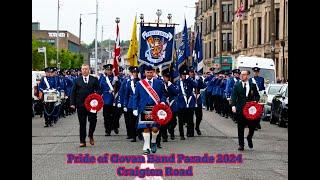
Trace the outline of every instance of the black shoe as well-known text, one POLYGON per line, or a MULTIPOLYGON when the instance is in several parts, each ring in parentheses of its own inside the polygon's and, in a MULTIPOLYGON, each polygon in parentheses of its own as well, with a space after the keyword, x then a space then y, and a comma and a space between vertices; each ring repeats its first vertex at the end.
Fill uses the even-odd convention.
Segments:
POLYGON ((185 137, 183 136, 179 138, 181 139, 179 140, 185 140, 185 137))
POLYGON ((161 148, 160 149, 162 148, 161 144, 157 144, 157 148, 161 148))
POLYGON ((252 139, 249 139, 247 138, 249 148, 252 149, 253 148, 253 144, 252 139))
POLYGON ((152 153, 156 153, 157 149, 157 144, 155 143, 151 143, 151 151, 152 153))
POLYGON ((261 125, 259 123, 257 126, 257 129, 261 129, 261 125))
POLYGON ((176 136, 172 135, 170 136, 171 140, 174 140, 176 138, 174 137, 176 136))
POLYGON ((43 127, 49 127, 49 125, 47 124, 43 127))
POLYGON ((200 129, 196 129, 197 135, 201 135, 201 133, 200 129))
POLYGON ((244 147, 240 146, 239 146, 238 150, 240 151, 244 151, 244 147))
POLYGON ((163 142, 168 142, 168 139, 163 139, 163 142))
POLYGON ((52 127, 53 125, 54 124, 50 123, 49 126, 52 127))
POLYGON ((148 149, 143 151, 143 155, 147 155, 150 154, 150 150, 148 149))
POLYGON ((136 142, 137 141, 136 138, 134 138, 129 142, 136 142))
POLYGON ((127 139, 132 139, 134 137, 127 136, 126 140, 127 139))
POLYGON ((187 134, 187 137, 190 137, 190 134, 187 134))
POLYGON ((119 134, 119 130, 118 129, 114 129, 115 134, 119 134))
POLYGON ((143 140, 143 136, 142 135, 138 135, 138 138, 140 141, 143 140))
POLYGON ((111 136, 110 133, 106 133, 105 136, 111 136))

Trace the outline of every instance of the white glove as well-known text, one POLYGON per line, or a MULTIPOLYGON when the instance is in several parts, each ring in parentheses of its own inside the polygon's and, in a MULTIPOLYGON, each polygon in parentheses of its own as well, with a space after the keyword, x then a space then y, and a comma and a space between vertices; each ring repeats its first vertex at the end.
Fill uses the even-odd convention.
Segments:
POLYGON ((119 102, 117 105, 118 108, 121 108, 121 104, 119 102))
POLYGON ((127 112, 127 108, 125 107, 123 108, 124 112, 127 112))
POLYGON ((231 98, 227 98, 228 101, 232 99, 231 98))
POLYGON ((133 114, 134 116, 138 116, 138 110, 133 110, 133 114))
POLYGON ((234 106, 232 106, 232 112, 235 113, 236 113, 236 107, 234 106))
POLYGON ((195 75, 195 79, 198 80, 201 78, 197 75, 196 77, 195 75))
POLYGON ((164 102, 159 103, 165 105, 165 102, 164 102))
POLYGON ((190 78, 189 77, 189 75, 186 75, 186 79, 190 78))
POLYGON ((114 76, 113 81, 118 81, 118 77, 116 76, 114 76))
POLYGON ((172 84, 169 80, 168 82, 168 87, 172 84))

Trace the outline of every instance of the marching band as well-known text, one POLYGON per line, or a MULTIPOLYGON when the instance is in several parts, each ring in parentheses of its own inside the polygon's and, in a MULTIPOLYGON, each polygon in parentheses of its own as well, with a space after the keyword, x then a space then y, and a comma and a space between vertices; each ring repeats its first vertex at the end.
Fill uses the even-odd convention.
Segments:
MULTIPOLYGON (((194 130, 199 137, 202 134, 200 124, 202 120, 202 110, 206 108, 211 111, 215 110, 216 113, 223 117, 232 119, 236 124, 239 119, 232 111, 233 100, 236 96, 233 94, 235 85, 240 81, 240 69, 235 69, 228 71, 223 70, 216 72, 212 67, 209 72, 203 76, 195 71, 194 67, 184 65, 179 68, 180 79, 174 82, 168 68, 161 72, 156 68, 152 66, 145 66, 141 71, 141 67, 133 66, 129 67, 130 74, 123 74, 123 67, 119 67, 120 73, 117 77, 113 74, 113 64, 107 64, 103 66, 105 72, 98 77, 99 91, 103 99, 103 115, 105 131, 105 136, 110 136, 113 130, 115 134, 119 134, 119 121, 122 114, 124 114, 127 138, 133 142, 137 142, 137 137, 144 141, 143 150, 143 154, 156 153, 157 148, 161 148, 160 141, 168 142, 168 132, 172 141, 176 138, 174 132, 178 122, 178 127, 180 140, 185 140, 185 134, 184 127, 187 127, 186 137, 194 137, 194 130), (172 119, 166 124, 160 124, 155 121, 152 112, 153 107, 158 104, 166 104, 170 109, 172 113, 172 119), (202 94, 206 97, 202 100, 202 94), (194 116, 196 120, 194 124, 194 116)), ((66 70, 49 67, 44 69, 46 74, 42 77, 38 87, 38 96, 42 104, 43 108, 39 108, 38 111, 43 111, 45 127, 50 127, 57 123, 59 119, 74 114, 75 109, 70 107, 71 103, 70 99, 76 80, 82 77, 80 69, 70 69, 66 70)), ((264 86, 262 77, 258 76, 259 67, 253 68, 255 76, 249 79, 250 84, 256 84, 257 90, 263 90, 264 86)), ((241 139, 239 149, 244 146, 241 139)), ((83 147, 84 140, 82 138, 81 142, 83 147)))

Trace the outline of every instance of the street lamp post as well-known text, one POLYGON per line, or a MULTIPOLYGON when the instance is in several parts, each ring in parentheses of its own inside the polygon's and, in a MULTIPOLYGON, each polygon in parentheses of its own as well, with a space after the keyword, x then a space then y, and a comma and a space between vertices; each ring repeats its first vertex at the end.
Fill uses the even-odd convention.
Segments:
POLYGON ((59 64, 59 13, 60 5, 59 0, 58 1, 58 5, 57 20, 57 30, 56 45, 56 52, 57 50, 56 55, 56 64, 58 68, 60 67, 59 64))
POLYGON ((95 74, 98 75, 97 69, 98 71, 97 64, 97 58, 98 60, 97 53, 97 36, 98 22, 98 0, 96 0, 96 20, 95 35, 95 74))
POLYGON ((84 14, 80 13, 80 18, 79 22, 80 20, 79 25, 79 59, 80 61, 81 47, 81 37, 82 23, 82 18, 81 17, 85 15, 90 15, 95 14, 97 13, 88 13, 84 14))
POLYGON ((161 17, 162 13, 161 9, 157 9, 156 15, 158 16, 157 23, 158 28, 159 27, 160 19, 160 15, 161 17))
POLYGON ((167 17, 169 21, 170 24, 172 19, 172 14, 170 12, 167 17))

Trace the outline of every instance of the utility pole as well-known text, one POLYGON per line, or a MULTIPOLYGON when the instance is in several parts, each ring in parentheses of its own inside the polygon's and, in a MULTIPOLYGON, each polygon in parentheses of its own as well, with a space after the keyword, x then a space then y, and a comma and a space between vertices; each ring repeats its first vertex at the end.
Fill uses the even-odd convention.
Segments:
POLYGON ((60 68, 59 59, 59 9, 60 7, 59 0, 58 1, 58 5, 57 20, 57 30, 56 45, 56 52, 57 50, 56 55, 56 64, 58 68, 60 68))

